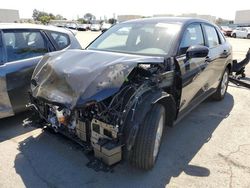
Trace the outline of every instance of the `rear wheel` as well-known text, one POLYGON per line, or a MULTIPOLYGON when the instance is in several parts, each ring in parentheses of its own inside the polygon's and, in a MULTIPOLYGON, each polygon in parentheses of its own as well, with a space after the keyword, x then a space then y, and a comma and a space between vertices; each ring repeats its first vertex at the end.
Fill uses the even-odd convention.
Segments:
POLYGON ((160 146, 161 144, 162 137, 165 124, 165 108, 160 104, 155 104, 151 109, 144 120, 144 124, 141 125, 139 129, 137 137, 131 155, 129 159, 131 164, 139 168, 147 170, 152 168, 154 165, 158 155, 160 146))
POLYGON ((218 101, 223 100, 227 90, 229 79, 229 70, 227 67, 226 70, 225 70, 220 83, 216 91, 212 96, 213 99, 218 101))
POLYGON ((236 33, 233 33, 232 37, 235 38, 236 38, 236 33))
POLYGON ((248 34, 247 37, 247 39, 250 39, 250 34, 248 34))

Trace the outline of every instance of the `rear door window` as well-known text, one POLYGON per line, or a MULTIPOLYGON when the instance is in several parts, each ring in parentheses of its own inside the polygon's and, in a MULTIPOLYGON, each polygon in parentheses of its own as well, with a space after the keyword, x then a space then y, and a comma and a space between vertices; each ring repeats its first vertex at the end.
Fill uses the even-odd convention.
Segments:
POLYGON ((208 47, 211 48, 215 47, 219 45, 219 40, 216 30, 213 26, 208 25, 204 25, 204 30, 205 30, 208 42, 208 47))
POLYGON ((180 46, 179 55, 185 54, 187 50, 190 46, 197 45, 204 45, 204 39, 201 26, 200 24, 192 24, 188 26, 184 33, 180 46))
POLYGON ((64 33, 49 31, 47 31, 45 32, 49 34, 51 39, 52 39, 54 44, 56 45, 59 50, 61 50, 69 46, 70 45, 70 41, 68 35, 64 33))
POLYGON ((226 41, 225 37, 223 37, 225 36, 221 33, 222 32, 217 29, 218 34, 220 39, 220 44, 224 44, 226 41))
POLYGON ((36 30, 6 30, 4 31, 3 32, 3 38, 6 49, 7 55, 7 60, 8 62, 13 61, 25 59, 43 55, 48 52, 47 46, 45 41, 40 31, 36 30))

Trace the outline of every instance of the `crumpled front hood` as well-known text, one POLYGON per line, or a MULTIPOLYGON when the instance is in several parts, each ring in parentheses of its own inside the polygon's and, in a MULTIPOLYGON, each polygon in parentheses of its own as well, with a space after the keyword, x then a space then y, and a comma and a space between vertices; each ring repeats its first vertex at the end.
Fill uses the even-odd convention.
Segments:
POLYGON ((51 102, 62 104, 72 109, 79 103, 83 104, 87 101, 100 101, 116 93, 122 85, 126 78, 132 70, 139 63, 164 63, 164 57, 155 57, 135 55, 87 50, 67 50, 67 51, 52 53, 45 56, 37 66, 32 77, 32 84, 31 88, 33 97, 37 98, 39 97, 51 102))

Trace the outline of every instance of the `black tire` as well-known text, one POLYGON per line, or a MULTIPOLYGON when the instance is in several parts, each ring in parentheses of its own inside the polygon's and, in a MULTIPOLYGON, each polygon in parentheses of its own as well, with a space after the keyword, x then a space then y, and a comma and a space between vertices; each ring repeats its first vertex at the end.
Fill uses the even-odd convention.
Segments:
POLYGON ((165 124, 165 108, 160 104, 154 104, 151 109, 147 115, 144 120, 144 124, 140 126, 136 140, 135 139, 135 144, 131 152, 132 152, 129 158, 130 163, 134 166, 142 169, 147 170, 152 169, 154 165, 158 155, 161 141, 163 135, 165 124), (156 143, 157 131, 160 126, 161 122, 162 122, 162 133, 158 140, 160 140, 158 145, 158 149, 154 158, 154 154, 155 148, 157 144, 156 143))
POLYGON ((232 36, 234 38, 236 38, 236 33, 233 33, 232 36))
POLYGON ((212 95, 212 99, 217 100, 215 101, 219 101, 223 100, 227 91, 229 80, 229 70, 227 67, 224 72, 219 85, 215 93, 212 95), (224 81, 224 85, 223 83, 224 81), (226 77, 228 78, 225 78, 226 77))
POLYGON ((247 39, 250 39, 250 34, 248 34, 247 37, 247 39))

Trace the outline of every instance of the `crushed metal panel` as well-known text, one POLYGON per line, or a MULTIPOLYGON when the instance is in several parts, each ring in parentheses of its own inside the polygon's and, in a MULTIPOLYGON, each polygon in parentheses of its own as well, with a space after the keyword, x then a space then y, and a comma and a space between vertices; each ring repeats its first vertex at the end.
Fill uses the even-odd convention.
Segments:
POLYGON ((79 103, 82 103, 93 100, 100 101, 110 96, 119 90, 129 74, 139 63, 163 63, 165 58, 161 57, 133 55, 118 53, 87 50, 68 50, 66 51, 49 54, 43 58, 35 70, 32 79, 33 86, 32 87, 32 94, 35 98, 39 97, 47 100, 48 101, 63 104, 72 109, 79 103))
POLYGON ((6 81, 5 77, 0 77, 0 118, 9 117, 9 116, 13 116, 14 114, 10 100, 8 94, 7 90, 6 81))

